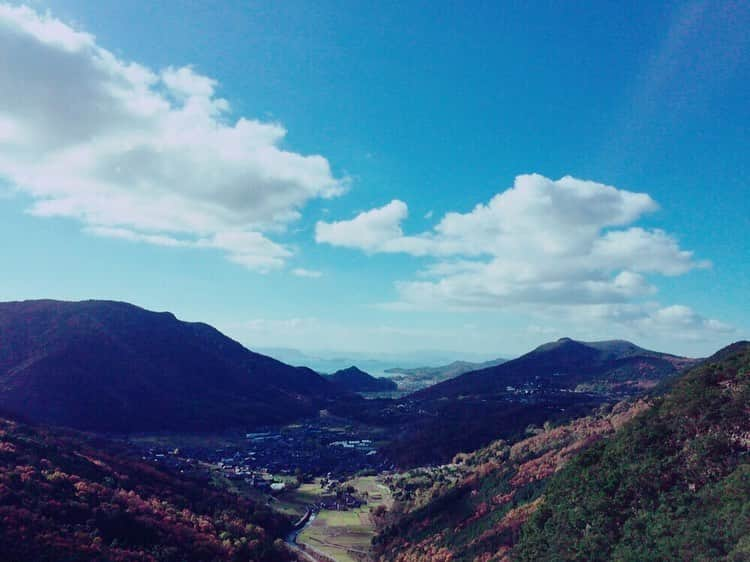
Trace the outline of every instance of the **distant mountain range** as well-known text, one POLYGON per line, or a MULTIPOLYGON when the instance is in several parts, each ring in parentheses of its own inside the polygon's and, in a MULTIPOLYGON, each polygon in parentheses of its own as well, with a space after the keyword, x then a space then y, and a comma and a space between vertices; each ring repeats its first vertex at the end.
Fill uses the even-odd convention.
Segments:
POLYGON ((315 350, 301 350, 283 347, 257 347, 255 351, 275 358, 283 362, 291 365, 308 367, 320 373, 330 373, 355 365, 366 372, 378 377, 389 375, 389 371, 394 368, 421 368, 426 365, 443 365, 457 360, 475 363, 480 363, 488 358, 486 355, 461 351, 429 350, 417 350, 409 352, 374 352, 315 350))
POLYGON ((340 394, 340 390, 310 369, 292 367, 274 359, 250 351, 206 324, 182 322, 169 313, 151 312, 126 303, 103 301, 66 302, 43 300, 0 304, 0 409, 35 421, 87 430, 122 432, 155 431, 204 431, 285 422, 305 416, 316 415, 328 400, 340 394))
POLYGON ((415 391, 458 376, 465 373, 495 366, 503 363, 508 360, 500 358, 484 362, 474 362, 457 360, 445 365, 433 367, 423 367, 410 368, 398 367, 387 369, 385 372, 390 375, 392 379, 398 383, 399 388, 406 390, 415 391))
POLYGON ((553 342, 547 343, 520 357, 497 365, 463 374, 414 393, 413 398, 430 399, 470 395, 474 396, 550 388, 571 391, 585 391, 618 395, 629 395, 654 386, 664 379, 697 362, 697 360, 643 349, 629 342, 618 340, 594 342, 584 342, 563 338, 553 342))
POLYGON ((326 379, 340 388, 345 391, 352 392, 387 392, 397 390, 398 386, 394 381, 386 378, 376 378, 354 366, 346 368, 325 376, 326 379))

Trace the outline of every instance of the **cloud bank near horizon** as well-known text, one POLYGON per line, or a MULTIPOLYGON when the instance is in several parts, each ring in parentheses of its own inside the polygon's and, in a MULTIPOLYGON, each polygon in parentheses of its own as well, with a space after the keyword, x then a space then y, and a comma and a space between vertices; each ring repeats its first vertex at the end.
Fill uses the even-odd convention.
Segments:
POLYGON ((537 174, 517 175, 513 186, 495 195, 489 202, 477 204, 469 213, 447 212, 431 230, 413 235, 405 234, 401 225, 408 216, 408 205, 399 199, 346 220, 316 223, 316 242, 371 253, 400 253, 431 259, 418 273, 417 278, 396 283, 399 300, 387 306, 402 309, 442 309, 481 310, 524 306, 531 311, 568 307, 584 317, 628 324, 633 330, 675 331, 675 337, 692 337, 701 332, 727 333, 731 328, 717 321, 703 318, 685 306, 661 306, 651 300, 657 291, 649 276, 679 276, 695 269, 710 267, 710 262, 696 259, 692 252, 681 248, 675 237, 660 229, 637 226, 636 222, 659 207, 650 196, 567 176, 556 181, 537 174))

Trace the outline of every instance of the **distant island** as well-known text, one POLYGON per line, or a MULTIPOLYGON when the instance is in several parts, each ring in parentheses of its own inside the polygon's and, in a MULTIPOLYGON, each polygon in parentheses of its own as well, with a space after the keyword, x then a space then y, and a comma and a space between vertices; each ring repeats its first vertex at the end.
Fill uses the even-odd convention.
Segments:
POLYGON ((352 392, 385 392, 396 391, 398 387, 397 383, 387 378, 379 377, 375 377, 363 371, 355 366, 351 366, 324 377, 342 390, 352 392))
POLYGON ((415 391, 453 378, 466 373, 500 365, 508 360, 501 358, 481 362, 476 362, 457 360, 445 365, 430 367, 429 366, 412 368, 397 367, 386 369, 386 373, 395 375, 393 379, 401 389, 415 391))

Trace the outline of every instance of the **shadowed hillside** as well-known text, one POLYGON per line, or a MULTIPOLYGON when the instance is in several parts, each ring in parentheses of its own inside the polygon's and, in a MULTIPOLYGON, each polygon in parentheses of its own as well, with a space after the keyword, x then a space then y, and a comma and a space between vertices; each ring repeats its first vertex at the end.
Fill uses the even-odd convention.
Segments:
POLYGON ((206 431, 235 426, 276 423, 315 414, 338 390, 310 369, 292 367, 270 358, 250 351, 206 324, 181 322, 169 313, 150 312, 126 303, 102 301, 67 302, 51 301, 0 303, 0 408, 35 421, 89 430, 122 432, 163 430, 184 431, 206 431))

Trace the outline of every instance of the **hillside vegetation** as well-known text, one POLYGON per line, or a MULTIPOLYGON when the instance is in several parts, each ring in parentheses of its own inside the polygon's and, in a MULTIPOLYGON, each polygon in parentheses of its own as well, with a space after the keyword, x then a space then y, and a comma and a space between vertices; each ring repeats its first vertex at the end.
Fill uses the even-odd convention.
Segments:
POLYGON ((613 408, 603 407, 598 414, 582 418, 558 427, 530 428, 531 436, 512 445, 501 440, 472 453, 457 455, 452 463, 434 468, 416 469, 394 477, 391 483, 397 503, 388 526, 384 528, 377 540, 381 561, 411 562, 480 560, 501 559, 518 539, 520 527, 537 506, 547 480, 575 455, 615 432, 628 420, 649 407, 646 401, 617 403, 613 408))
POLYGON ((471 561, 475 562, 536 561, 750 560, 750 342, 733 344, 666 385, 662 396, 621 403, 612 408, 555 428, 549 426, 512 446, 500 440, 469 455, 458 455, 451 464, 431 469, 414 470, 394 478, 392 484, 397 504, 376 542, 381 562, 471 561))
POLYGON ((578 560, 582 561, 627 560, 750 560, 750 343, 742 342, 723 350, 703 365, 690 371, 648 412, 635 419, 615 439, 597 444, 573 461, 551 481, 542 504, 524 529, 516 554, 517 560, 578 560))
POLYGON ((291 525, 285 518, 271 513, 265 508, 231 494, 212 489, 206 482, 178 477, 110 450, 112 445, 101 441, 91 442, 78 435, 38 429, 0 417, 0 559, 4 562, 86 561, 91 560, 157 562, 204 562, 261 560, 269 562, 284 562, 291 558, 279 539, 291 525))

